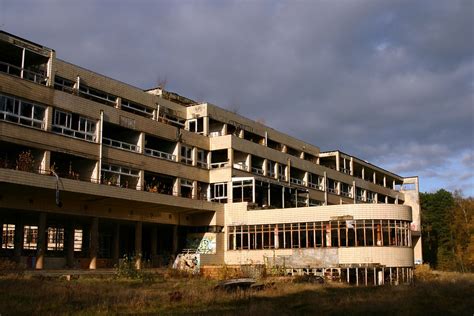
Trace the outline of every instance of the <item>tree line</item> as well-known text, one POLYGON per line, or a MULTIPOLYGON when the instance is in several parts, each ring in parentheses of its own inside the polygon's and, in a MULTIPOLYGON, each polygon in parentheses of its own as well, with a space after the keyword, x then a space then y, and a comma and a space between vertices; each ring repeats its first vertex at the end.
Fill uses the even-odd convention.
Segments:
POLYGON ((420 193, 422 232, 423 259, 425 263, 429 263, 432 268, 443 270, 458 271, 465 272, 474 271, 474 201, 472 197, 465 198, 460 191, 451 192, 441 189, 434 193, 420 193))

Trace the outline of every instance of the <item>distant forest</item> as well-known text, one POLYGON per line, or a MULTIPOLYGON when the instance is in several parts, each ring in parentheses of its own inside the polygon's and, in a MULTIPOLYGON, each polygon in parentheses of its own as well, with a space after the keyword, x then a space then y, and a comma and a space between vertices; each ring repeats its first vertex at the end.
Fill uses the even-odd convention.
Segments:
POLYGON ((420 193, 420 198, 422 213, 422 235, 423 259, 425 263, 429 263, 432 268, 442 270, 466 272, 474 272, 474 202, 473 197, 464 198, 460 192, 456 191, 452 193, 442 189, 434 193, 420 193))

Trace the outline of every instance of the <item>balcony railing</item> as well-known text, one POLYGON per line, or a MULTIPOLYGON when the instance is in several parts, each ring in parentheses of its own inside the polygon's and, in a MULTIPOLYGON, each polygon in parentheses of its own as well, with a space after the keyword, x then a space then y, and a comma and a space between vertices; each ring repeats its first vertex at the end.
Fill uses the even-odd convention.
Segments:
POLYGON ((209 164, 206 163, 208 162, 198 161, 197 160, 196 164, 198 167, 206 169, 209 169, 209 164))
POLYGON ((352 198, 352 193, 350 192, 341 191, 341 194, 342 196, 352 198))
POLYGON ((145 148, 145 155, 146 155, 158 158, 172 161, 176 161, 176 156, 172 154, 156 150, 147 148, 145 148))
POLYGON ((227 160, 226 162, 219 162, 211 163, 210 165, 211 169, 214 169, 226 167, 228 164, 227 160))
POLYGON ((234 163, 233 168, 241 170, 248 171, 248 167, 245 163, 239 162, 241 163, 234 163))
POLYGON ((115 140, 107 138, 103 138, 102 141, 104 145, 121 149, 133 152, 138 152, 140 151, 139 146, 129 143, 115 140))
POLYGON ((254 167, 252 167, 252 173, 254 173, 258 175, 262 175, 264 174, 264 170, 260 168, 254 167))
POLYGON ((47 77, 43 74, 26 69, 9 64, 4 62, 0 62, 0 71, 8 74, 20 77, 20 78, 28 80, 39 84, 46 85, 47 79, 47 77))
POLYGON ((222 136, 222 132, 218 131, 214 131, 209 133, 209 137, 215 137, 222 136))
POLYGON ((72 129, 62 126, 53 125, 51 130, 55 133, 61 134, 70 137, 86 140, 91 142, 95 142, 96 138, 95 133, 85 133, 87 132, 72 129))
POLYGON ((309 182, 308 185, 309 187, 317 190, 324 191, 324 189, 322 185, 316 184, 309 182))
POLYGON ((295 178, 291 177, 290 180, 291 183, 296 184, 301 186, 305 186, 306 182, 300 179, 295 178))
POLYGON ((330 188, 327 188, 328 193, 336 194, 340 194, 338 192, 338 189, 337 188, 333 188, 329 187, 330 188))
POLYGON ((344 168, 342 168, 340 169, 342 173, 350 174, 350 169, 344 168))

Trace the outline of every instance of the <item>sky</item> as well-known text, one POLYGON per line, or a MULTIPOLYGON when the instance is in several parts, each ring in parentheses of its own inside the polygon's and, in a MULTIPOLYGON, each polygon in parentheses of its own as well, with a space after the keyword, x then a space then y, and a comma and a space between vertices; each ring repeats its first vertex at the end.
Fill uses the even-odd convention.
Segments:
POLYGON ((474 196, 474 1, 435 1, 431 0, 353 1, 233 1, 81 0, 0 0, 0 29, 54 49, 58 58, 144 89, 166 82, 166 89, 198 101, 211 103, 231 110, 317 146, 323 151, 338 149, 401 175, 420 177, 420 192, 433 192, 443 187, 450 191, 461 189, 465 196, 474 196))

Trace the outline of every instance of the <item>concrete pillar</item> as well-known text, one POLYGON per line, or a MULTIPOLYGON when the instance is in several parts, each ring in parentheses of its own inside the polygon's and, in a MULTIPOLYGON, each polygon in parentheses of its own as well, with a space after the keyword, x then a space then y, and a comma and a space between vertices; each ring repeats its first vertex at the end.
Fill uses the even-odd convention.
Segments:
POLYGON ((362 167, 361 176, 362 174, 362 179, 365 180, 365 169, 366 168, 362 167))
POLYGON ((66 259, 67 265, 70 269, 74 267, 74 240, 75 234, 74 227, 73 223, 70 223, 66 228, 66 233, 65 231, 66 237, 66 259))
POLYGON ((354 164, 353 157, 350 157, 350 175, 353 176, 354 174, 354 164))
POLYGON ((204 136, 208 136, 209 134, 209 118, 210 117, 207 116, 203 117, 203 134, 204 136))
POLYGON ((37 252, 35 265, 35 269, 43 269, 44 267, 44 256, 46 248, 46 213, 40 213, 39 221, 38 226, 38 233, 37 252))
POLYGON ((122 98, 121 97, 117 97, 116 100, 115 108, 120 109, 121 109, 122 102, 122 98))
POLYGON ((178 225, 174 225, 173 228, 172 245, 172 253, 176 255, 178 251, 178 225))
POLYGON ((15 224, 14 241, 14 257, 19 263, 21 256, 23 247, 24 233, 24 226, 22 221, 19 217, 15 224))
POLYGON ((142 267, 142 222, 136 222, 135 225, 135 265, 136 269, 141 269, 142 267))
POLYGON ((139 136, 138 142, 137 146, 138 144, 139 149, 139 153, 144 153, 145 145, 145 138, 146 136, 144 132, 141 132, 139 136))
POLYGON ((340 153, 338 152, 336 152, 336 157, 335 155, 336 161, 336 170, 339 171, 340 171, 340 153))
POLYGON ((229 166, 233 167, 234 159, 234 152, 232 148, 228 148, 228 152, 227 157, 228 155, 228 160, 229 166))
POLYGON ((99 231, 98 233, 99 220, 97 217, 93 217, 91 222, 90 229, 90 245, 89 250, 90 260, 89 269, 96 269, 97 267, 97 261, 99 246, 99 231))
POLYGON ((113 261, 118 264, 120 253, 120 225, 119 223, 115 223, 113 232, 113 236, 112 255, 113 261))
POLYGON ((192 166, 196 166, 197 164, 198 155, 197 153, 198 149, 195 147, 193 147, 192 150, 192 166))
POLYGON ((136 190, 145 190, 145 177, 144 170, 139 170, 139 178, 137 183, 136 190))
POLYGON ((356 286, 359 286, 359 277, 358 268, 356 268, 356 286))
POLYGON ((252 155, 250 154, 248 154, 246 158, 246 167, 247 167, 246 171, 251 172, 252 172, 252 155))
POLYGON ((151 254, 152 260, 153 262, 153 258, 157 256, 158 248, 158 227, 156 224, 152 227, 151 234, 151 254))
POLYGON ((325 205, 328 205, 328 194, 327 187, 328 181, 327 177, 327 173, 325 170, 324 175, 324 188, 323 186, 324 191, 325 205))
POLYGON ((269 160, 265 159, 264 158, 262 167, 263 173, 266 176, 268 176, 268 168, 267 163, 268 165, 268 161, 269 160))
POLYGON ((48 106, 46 109, 45 113, 44 130, 49 131, 51 131, 52 127, 53 119, 53 108, 52 106, 48 106))
POLYGON ((51 152, 46 150, 43 154, 41 158, 40 167, 40 173, 45 174, 49 174, 50 168, 50 162, 51 152))

